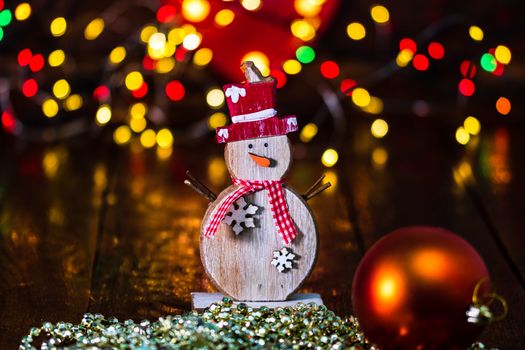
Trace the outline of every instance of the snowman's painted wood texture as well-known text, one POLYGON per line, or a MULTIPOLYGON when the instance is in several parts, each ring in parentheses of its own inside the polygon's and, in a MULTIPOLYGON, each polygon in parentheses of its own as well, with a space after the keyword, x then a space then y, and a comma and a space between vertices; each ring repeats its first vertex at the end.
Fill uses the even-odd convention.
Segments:
MULTIPOLYGON (((204 229, 226 197, 237 189, 238 185, 233 185, 219 194, 217 200, 210 204, 202 222, 200 251, 203 264, 208 275, 216 287, 224 293, 238 300, 267 301, 284 300, 302 284, 312 270, 317 256, 318 244, 318 235, 314 217, 304 199, 294 191, 284 185, 289 212, 300 234, 287 246, 297 257, 293 269, 281 274, 271 263, 274 251, 281 249, 285 246, 274 221, 265 189, 245 196, 247 201, 263 208, 258 215, 256 227, 244 230, 242 235, 237 236, 227 224, 221 223, 215 236, 208 238, 204 236, 204 229)), ((291 165, 291 148, 287 135, 251 139, 229 143, 225 146, 225 158, 228 170, 233 177, 249 180, 279 180, 285 175, 291 165), (250 153, 270 160, 271 165, 267 167, 258 165, 250 153)))
MULTIPOLYGON (((298 294, 293 294, 285 301, 264 302, 258 301, 247 301, 246 304, 251 307, 258 308, 263 306, 271 308, 294 306, 299 303, 314 303, 318 305, 324 305, 323 301, 320 295, 316 293, 296 293, 298 294)), ((223 299, 224 295, 220 293, 213 293, 191 292, 192 300, 192 309, 199 311, 208 308, 213 303, 219 302, 223 299)), ((234 305, 238 305, 240 301, 234 301, 234 305)))

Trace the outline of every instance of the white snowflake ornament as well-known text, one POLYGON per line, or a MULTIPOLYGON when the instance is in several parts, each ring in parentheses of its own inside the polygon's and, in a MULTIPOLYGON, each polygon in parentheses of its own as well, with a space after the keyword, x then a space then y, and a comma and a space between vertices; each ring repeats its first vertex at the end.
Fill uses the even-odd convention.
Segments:
POLYGON ((231 226, 235 234, 235 235, 239 235, 245 228, 251 228, 255 227, 254 219, 257 215, 256 214, 259 209, 259 207, 250 203, 248 203, 244 197, 240 197, 237 201, 234 202, 227 213, 222 221, 223 222, 231 226))
POLYGON ((285 272, 292 268, 293 267, 293 263, 296 256, 296 255, 292 253, 290 249, 284 247, 280 250, 277 250, 273 252, 273 258, 271 264, 275 266, 280 273, 285 272))

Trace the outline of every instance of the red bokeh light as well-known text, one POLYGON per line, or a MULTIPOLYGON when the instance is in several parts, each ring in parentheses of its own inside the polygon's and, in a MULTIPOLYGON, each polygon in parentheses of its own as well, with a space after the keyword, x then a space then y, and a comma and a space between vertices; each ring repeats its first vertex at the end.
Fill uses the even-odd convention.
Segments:
POLYGON ((443 58, 445 54, 445 51, 443 45, 437 42, 433 42, 429 44, 428 48, 428 52, 431 58, 438 60, 443 58))
POLYGON ((412 62, 415 69, 419 70, 420 71, 424 71, 428 69, 429 67, 429 61, 427 57, 421 54, 416 54, 418 55, 415 55, 412 62))
POLYGON ((95 88, 95 90, 93 92, 93 96, 98 102, 102 102, 107 100, 109 98, 110 94, 110 92, 107 86, 102 85, 95 88))
POLYGON ((185 90, 184 86, 178 81, 174 80, 169 82, 166 86, 165 92, 169 99, 173 101, 177 101, 182 100, 185 94, 185 90))
POLYGON ((38 91, 38 85, 35 79, 27 79, 22 85, 22 90, 23 94, 27 97, 31 97, 35 96, 38 91))
POLYGON ((326 61, 321 64, 320 69, 322 76, 328 79, 333 79, 337 77, 339 75, 340 71, 339 67, 337 63, 333 61, 326 61))
POLYGON ((31 71, 36 72, 41 71, 44 66, 45 62, 43 56, 40 54, 36 54, 31 58, 29 63, 29 67, 31 71))
POLYGON ((341 81, 340 86, 340 91, 348 96, 351 96, 353 92, 353 90, 357 85, 357 84, 354 80, 350 79, 345 79, 341 81))
POLYGON ((148 91, 148 87, 147 83, 143 81, 141 86, 137 89, 136 90, 132 90, 131 93, 135 98, 141 98, 145 96, 146 95, 148 91))
POLYGON ((30 49, 26 48, 27 49, 24 49, 19 52, 17 61, 20 66, 25 66, 29 65, 32 57, 32 53, 30 49))
POLYGON ((504 65, 498 62, 497 63, 496 69, 491 73, 496 76, 500 76, 503 75, 504 71, 504 65))
POLYGON ((399 46, 400 51, 404 50, 408 50, 412 52, 414 54, 417 50, 417 46, 414 40, 409 38, 404 38, 400 41, 399 46))
POLYGON ((174 6, 170 5, 164 5, 159 8, 157 12, 157 20, 162 23, 166 23, 169 22, 175 18, 176 14, 176 9, 174 6))
POLYGON ((276 82, 276 87, 279 88, 283 87, 286 84, 287 80, 285 73, 280 70, 275 69, 277 70, 271 70, 270 75, 272 76, 276 79, 277 83, 276 82))
POLYGON ((178 47, 175 53, 175 59, 180 62, 183 61, 187 52, 187 50, 183 48, 185 47, 179 46, 181 47, 178 47))
POLYGON ((156 65, 156 61, 149 56, 150 55, 145 55, 142 62, 144 69, 149 70, 154 70, 156 65))
POLYGON ((472 80, 465 78, 461 80, 458 86, 458 88, 461 94, 463 94, 465 96, 471 96, 474 94, 475 90, 475 85, 472 80))
POLYGON ((8 111, 4 111, 2 114, 2 119, 1 117, 3 129, 4 128, 7 132, 13 133, 15 131, 16 127, 16 121, 13 115, 8 111))
POLYGON ((460 71, 463 76, 467 78, 473 78, 476 74, 477 71, 476 66, 472 61, 468 60, 465 60, 461 63, 460 67, 460 71))

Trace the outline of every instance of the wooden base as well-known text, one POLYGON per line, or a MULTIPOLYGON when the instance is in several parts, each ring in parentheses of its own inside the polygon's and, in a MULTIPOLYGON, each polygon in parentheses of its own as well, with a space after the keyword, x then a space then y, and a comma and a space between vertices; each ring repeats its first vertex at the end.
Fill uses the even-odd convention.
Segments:
MULTIPOLYGON (((289 296, 288 300, 282 301, 234 301, 234 304, 244 303, 252 307, 260 307, 265 306, 271 308, 292 306, 298 303, 308 303, 312 302, 323 306, 323 301, 320 295, 315 293, 305 294, 296 293, 289 296)), ((192 300, 192 308, 195 310, 202 310, 208 307, 213 303, 221 301, 224 295, 220 293, 215 293, 191 292, 192 300)))

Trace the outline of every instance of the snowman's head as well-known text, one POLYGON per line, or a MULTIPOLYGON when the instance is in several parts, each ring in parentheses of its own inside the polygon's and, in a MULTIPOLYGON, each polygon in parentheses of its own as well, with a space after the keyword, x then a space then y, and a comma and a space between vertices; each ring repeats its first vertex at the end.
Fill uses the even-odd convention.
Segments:
POLYGON ((231 175, 236 178, 248 180, 278 180, 286 174, 291 164, 291 148, 289 140, 286 135, 278 135, 237 141, 228 143, 225 148, 225 158, 227 166, 231 175))

